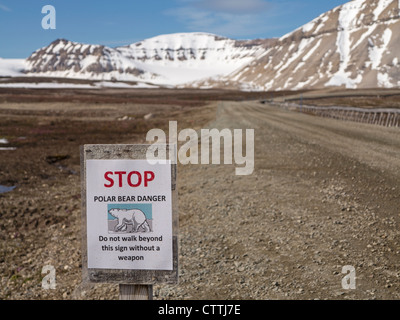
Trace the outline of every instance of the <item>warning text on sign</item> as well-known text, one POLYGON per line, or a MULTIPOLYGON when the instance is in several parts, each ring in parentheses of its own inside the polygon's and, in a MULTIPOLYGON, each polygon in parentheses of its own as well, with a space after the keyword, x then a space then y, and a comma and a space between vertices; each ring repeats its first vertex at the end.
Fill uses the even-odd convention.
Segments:
MULTIPOLYGON (((134 252, 136 253, 142 251, 161 251, 160 246, 152 243, 160 244, 163 241, 162 236, 158 237, 152 237, 137 235, 130 236, 117 236, 111 237, 103 236, 99 236, 99 242, 103 244, 101 244, 101 251, 114 251, 122 253, 127 252, 134 252), (110 243, 117 242, 130 242, 127 244, 120 244, 116 245, 110 243)), ((125 256, 118 255, 117 258, 119 260, 126 260, 130 261, 145 260, 145 257, 142 255, 123 255, 125 256)))
POLYGON ((163 202, 167 201, 165 195, 153 195, 147 196, 125 195, 127 196, 122 195, 120 196, 94 196, 93 202, 98 202, 163 202))

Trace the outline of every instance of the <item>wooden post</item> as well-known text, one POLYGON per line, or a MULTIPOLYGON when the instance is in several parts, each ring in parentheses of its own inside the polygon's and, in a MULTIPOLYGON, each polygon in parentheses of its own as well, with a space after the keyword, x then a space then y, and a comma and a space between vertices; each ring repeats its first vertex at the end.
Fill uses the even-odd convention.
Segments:
POLYGON ((393 127, 395 122, 396 114, 393 114, 391 120, 392 118, 390 125, 390 127, 393 127))
POLYGON ((119 300, 153 300, 153 286, 151 285, 138 285, 120 284, 119 287, 119 300))
POLYGON ((360 122, 364 123, 362 122, 364 122, 364 118, 366 114, 366 112, 362 112, 362 116, 360 122))
POLYGON ((386 121, 384 125, 387 127, 388 127, 390 116, 392 114, 388 113, 387 112, 386 121))
POLYGON ((384 117, 383 116, 383 112, 380 112, 379 120, 378 125, 382 125, 383 123, 384 117))

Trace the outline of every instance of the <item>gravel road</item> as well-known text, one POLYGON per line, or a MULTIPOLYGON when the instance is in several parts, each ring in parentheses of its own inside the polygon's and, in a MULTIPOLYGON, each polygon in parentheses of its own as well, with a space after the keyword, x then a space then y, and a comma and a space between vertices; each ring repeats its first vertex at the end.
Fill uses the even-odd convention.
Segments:
POLYGON ((400 294, 399 224, 400 130, 315 117, 281 110, 271 106, 254 103, 224 103, 219 104, 216 120, 209 127, 238 129, 255 128, 255 171, 253 175, 244 177, 235 176, 233 166, 202 166, 181 168, 180 199, 182 255, 182 284, 169 293, 171 297, 249 299, 398 299, 400 294), (354 266, 356 274, 356 290, 343 290, 342 283, 344 266, 354 266))

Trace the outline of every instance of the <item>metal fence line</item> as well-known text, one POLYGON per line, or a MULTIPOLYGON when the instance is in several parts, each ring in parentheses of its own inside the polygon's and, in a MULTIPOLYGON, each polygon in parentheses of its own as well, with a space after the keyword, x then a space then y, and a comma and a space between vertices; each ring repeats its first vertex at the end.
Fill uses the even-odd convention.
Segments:
POLYGON ((370 109, 350 107, 332 106, 326 107, 310 106, 302 104, 302 105, 291 103, 272 103, 288 110, 295 111, 307 114, 341 120, 346 121, 350 121, 371 124, 389 127, 400 127, 400 109, 394 109, 387 108, 383 109, 370 109))

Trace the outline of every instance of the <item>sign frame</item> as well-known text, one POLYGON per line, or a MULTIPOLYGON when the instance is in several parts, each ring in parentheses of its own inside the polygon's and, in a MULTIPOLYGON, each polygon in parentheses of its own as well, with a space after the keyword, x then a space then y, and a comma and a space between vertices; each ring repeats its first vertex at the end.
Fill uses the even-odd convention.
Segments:
POLYGON ((176 145, 172 144, 161 145, 159 146, 166 149, 166 160, 171 160, 171 190, 172 212, 172 270, 148 270, 126 269, 106 269, 88 268, 88 245, 87 222, 87 160, 160 160, 159 158, 155 159, 148 158, 147 151, 151 145, 146 145, 120 144, 116 145, 106 144, 88 144, 80 147, 81 172, 82 222, 82 282, 124 284, 150 285, 159 284, 178 284, 178 232, 179 226, 178 203, 178 194, 176 186, 177 176, 177 154, 176 145), (173 160, 168 158, 173 156, 173 160))

